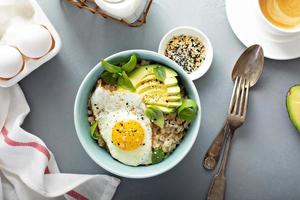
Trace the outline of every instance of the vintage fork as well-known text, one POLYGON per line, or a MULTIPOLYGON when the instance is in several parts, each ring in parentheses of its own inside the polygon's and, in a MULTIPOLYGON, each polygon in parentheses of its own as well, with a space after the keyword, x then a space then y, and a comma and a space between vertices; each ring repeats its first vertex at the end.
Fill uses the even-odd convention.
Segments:
POLYGON ((226 182, 225 173, 228 156, 231 143, 233 135, 236 129, 240 127, 244 123, 247 111, 248 99, 250 84, 249 79, 241 77, 237 77, 235 81, 234 90, 231 99, 227 119, 229 132, 227 136, 227 140, 225 144, 225 148, 221 164, 218 171, 214 177, 208 192, 207 200, 223 200, 225 196, 225 188, 226 182))

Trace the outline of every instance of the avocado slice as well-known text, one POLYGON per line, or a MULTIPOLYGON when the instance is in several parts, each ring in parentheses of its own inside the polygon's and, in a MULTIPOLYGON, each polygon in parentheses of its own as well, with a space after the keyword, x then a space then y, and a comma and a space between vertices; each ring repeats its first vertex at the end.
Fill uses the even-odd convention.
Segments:
POLYGON ((141 93, 139 93, 143 96, 147 95, 148 96, 151 98, 152 97, 158 97, 156 96, 162 97, 164 98, 168 96, 167 93, 167 88, 150 88, 150 89, 141 93))
POLYGON ((180 93, 180 88, 177 84, 176 86, 169 87, 167 88, 167 92, 169 96, 174 95, 176 95, 180 93))
POLYGON ((168 107, 178 107, 182 104, 181 99, 182 101, 181 95, 180 93, 176 95, 170 96, 167 95, 166 92, 165 92, 161 90, 155 90, 154 88, 154 90, 143 93, 143 100, 145 104, 149 104, 161 106, 168 107))
MULTIPOLYGON (((154 68, 155 68, 159 65, 144 65, 146 66, 141 66, 136 68, 134 71, 129 74, 129 78, 134 86, 138 85, 141 80, 148 75, 153 74, 154 74, 154 68)), ((166 78, 170 77, 174 77, 177 76, 177 73, 173 70, 169 68, 165 67, 166 74, 166 78)))
POLYGON ((180 90, 176 76, 178 76, 176 72, 169 68, 165 67, 166 76, 165 80, 161 82, 157 78, 154 74, 154 69, 159 65, 146 65, 138 67, 128 75, 128 76, 132 83, 136 88, 136 93, 141 94, 143 98, 144 103, 149 107, 154 106, 160 110, 165 113, 170 113, 175 111, 175 108, 179 107, 182 104, 181 99, 182 101, 180 90))
POLYGON ((157 90, 162 89, 162 90, 164 89, 165 91, 166 87, 166 86, 160 82, 156 80, 151 80, 153 81, 146 82, 138 87, 136 87, 136 91, 139 95, 140 94, 147 91, 152 90, 157 90))
POLYGON ((168 96, 167 99, 167 101, 171 102, 176 101, 177 101, 181 100, 182 96, 181 98, 181 94, 177 94, 177 95, 168 96))
POLYGON ((182 101, 167 102, 165 101, 148 101, 150 102, 146 102, 146 104, 156 105, 157 106, 161 106, 169 108, 176 108, 180 106, 181 106, 182 102, 182 101))
POLYGON ((145 92, 141 94, 144 101, 144 102, 155 101, 166 101, 168 96, 167 95, 167 91, 164 87, 164 89, 153 89, 146 91, 145 92))
POLYGON ((164 81, 163 83, 168 87, 178 85, 178 81, 176 77, 167 77, 164 81))
POLYGON ((143 98, 163 99, 163 100, 172 102, 174 101, 178 101, 182 99, 181 93, 174 94, 168 95, 167 93, 167 89, 165 88, 157 88, 155 89, 151 89, 143 92, 142 94, 143 98))
MULTIPOLYGON (((166 78, 163 82, 163 84, 167 86, 167 87, 177 85, 178 83, 178 81, 176 77, 172 76, 173 77, 166 77, 166 78)), ((154 74, 150 74, 146 76, 136 85, 138 86, 144 84, 146 82, 155 80, 159 81, 158 80, 154 74)))
POLYGON ((164 113, 171 113, 175 111, 176 109, 175 108, 171 108, 162 106, 153 105, 149 105, 146 107, 153 107, 157 108, 163 112, 164 113))
POLYGON ((147 75, 137 84, 140 85, 146 82, 154 80, 157 80, 156 76, 153 74, 149 74, 147 75))
POLYGON ((286 105, 289 116, 293 124, 298 131, 299 133, 300 131, 300 85, 295 85, 289 89, 286 99, 286 105))

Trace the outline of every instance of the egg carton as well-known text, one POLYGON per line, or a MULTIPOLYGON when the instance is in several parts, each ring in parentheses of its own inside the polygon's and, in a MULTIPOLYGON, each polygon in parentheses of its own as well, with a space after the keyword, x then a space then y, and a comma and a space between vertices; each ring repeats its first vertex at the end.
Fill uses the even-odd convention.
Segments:
POLYGON ((57 55, 59 51, 61 48, 61 40, 57 32, 54 27, 45 14, 39 5, 36 1, 37 0, 28 0, 30 4, 31 4, 34 11, 34 15, 33 16, 30 20, 30 22, 35 24, 39 24, 47 28, 51 35, 53 40, 53 44, 54 44, 50 51, 45 55, 43 57, 36 59, 26 59, 22 71, 12 78, 6 80, 2 79, 0 79, 0 87, 9 87, 16 84, 32 72, 43 64, 51 59, 56 55, 57 55))

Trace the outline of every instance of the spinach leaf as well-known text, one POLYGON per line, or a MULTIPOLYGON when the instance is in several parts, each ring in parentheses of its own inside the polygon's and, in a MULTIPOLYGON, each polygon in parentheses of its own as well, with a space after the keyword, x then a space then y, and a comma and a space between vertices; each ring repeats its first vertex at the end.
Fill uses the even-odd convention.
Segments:
POLYGON ((164 117, 162 111, 161 111, 157 108, 154 106, 150 107, 148 107, 145 111, 145 116, 147 116, 150 120, 152 122, 161 128, 165 127, 164 126, 164 117))

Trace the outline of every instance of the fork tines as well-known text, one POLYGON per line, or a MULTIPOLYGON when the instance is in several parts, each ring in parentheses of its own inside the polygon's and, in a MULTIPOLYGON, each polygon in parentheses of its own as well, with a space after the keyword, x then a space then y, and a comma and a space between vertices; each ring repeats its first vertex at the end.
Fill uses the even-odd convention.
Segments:
POLYGON ((235 80, 234 90, 233 91, 230 103, 228 114, 233 115, 237 115, 243 117, 245 117, 247 110, 248 101, 248 97, 250 85, 250 83, 248 79, 244 77, 237 76, 235 80))

